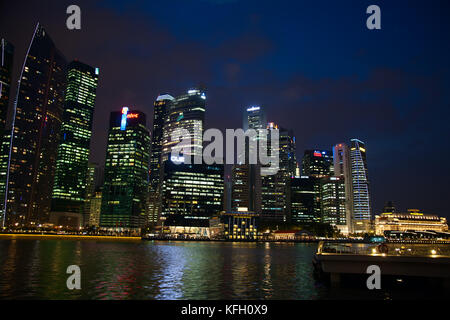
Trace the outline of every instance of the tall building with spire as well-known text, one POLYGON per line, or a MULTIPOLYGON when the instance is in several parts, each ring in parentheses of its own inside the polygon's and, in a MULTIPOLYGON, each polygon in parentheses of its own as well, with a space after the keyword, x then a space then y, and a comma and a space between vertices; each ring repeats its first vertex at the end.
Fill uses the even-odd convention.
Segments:
POLYGON ((53 187, 51 220, 58 225, 58 219, 64 216, 65 213, 74 213, 82 215, 83 207, 86 195, 86 182, 88 171, 88 162, 93 119, 99 71, 98 69, 77 61, 73 61, 68 65, 67 74, 67 81, 61 132, 61 138, 58 150, 55 173, 55 178, 53 187))
POLYGON ((50 211, 52 191, 57 154, 57 148, 61 138, 60 133, 63 110, 67 63, 64 57, 56 47, 49 35, 41 25, 37 24, 32 37, 19 78, 17 94, 13 111, 13 120, 7 134, 9 159, 6 168, 6 183, 4 196, 3 209, 6 216, 7 223, 16 223, 22 225, 32 226, 38 223, 48 221, 50 211))

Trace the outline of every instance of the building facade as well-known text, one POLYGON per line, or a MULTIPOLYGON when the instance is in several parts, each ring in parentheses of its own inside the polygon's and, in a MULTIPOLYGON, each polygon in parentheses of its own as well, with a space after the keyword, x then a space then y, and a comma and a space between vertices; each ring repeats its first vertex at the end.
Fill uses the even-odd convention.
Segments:
POLYGON ((102 196, 100 223, 100 228, 112 231, 125 231, 136 232, 146 224, 148 202, 150 135, 146 125, 146 115, 142 112, 123 107, 121 112, 112 112, 110 118, 110 124, 105 165, 105 178, 102 196))
POLYGON ((409 209, 407 213, 385 212, 375 217, 375 233, 378 235, 384 235, 389 232, 421 232, 448 232, 448 227, 446 218, 436 216, 422 213, 417 209, 409 209))
POLYGON ((99 72, 98 68, 94 68, 78 61, 74 61, 69 64, 67 71, 67 82, 64 106, 63 118, 61 132, 61 140, 58 149, 52 199, 52 210, 51 219, 57 224, 58 218, 68 212, 83 214, 84 204, 86 197, 86 182, 89 177, 88 172, 88 163, 94 111, 99 72))
POLYGON ((188 156, 194 155, 201 156, 203 151, 203 139, 204 123, 206 107, 206 95, 204 90, 196 89, 192 89, 185 94, 177 97, 171 101, 169 111, 168 109, 164 123, 162 149, 162 160, 164 161, 168 159, 169 154, 174 153, 182 153, 188 156), (183 140, 190 141, 184 146, 178 144, 183 140), (183 151, 183 147, 188 151, 183 151))
MULTIPOLYGON (((249 164, 249 154, 258 152, 257 148, 253 147, 258 143, 259 136, 256 136, 254 141, 245 141, 245 158, 238 158, 236 164, 232 166, 231 207, 232 211, 238 211, 239 208, 251 211, 260 214, 262 209, 262 190, 261 168, 260 164, 249 164)), ((265 111, 259 106, 251 106, 246 108, 243 114, 243 130, 246 131, 249 129, 256 130, 266 128, 267 125, 265 111)))
POLYGON ((224 170, 223 165, 217 164, 210 165, 204 164, 195 164, 175 163, 171 159, 164 161, 164 167, 162 189, 162 201, 161 216, 165 226, 209 227, 209 219, 223 210, 224 176, 224 170))
POLYGON ((10 100, 12 72, 14 52, 14 46, 5 39, 0 37, 0 132, 2 135, 5 130, 9 104, 10 100))
POLYGON ((85 198, 82 211, 83 213, 83 226, 90 226, 91 216, 91 201, 96 197, 96 193, 103 185, 102 171, 103 167, 98 164, 99 163, 89 162, 87 172, 85 186, 86 191, 85 194, 85 198))
MULTIPOLYGON (((270 175, 261 175, 261 195, 262 199, 261 212, 261 220, 284 221, 288 221, 290 214, 290 208, 289 204, 290 200, 290 195, 289 191, 291 178, 295 175, 295 169, 296 163, 294 138, 292 132, 282 128, 270 121, 267 126, 268 133, 267 142, 267 154, 270 158, 274 153, 278 155, 279 161, 277 170, 273 170, 270 175), (273 130, 278 130, 278 146, 271 145, 273 130)), ((271 165, 262 165, 261 168, 267 168, 271 165)))
POLYGON ((350 155, 351 167, 352 185, 353 225, 353 232, 359 233, 368 231, 370 227, 371 217, 371 206, 369 188, 368 170, 367 166, 366 149, 365 143, 357 139, 351 139, 350 155))
MULTIPOLYGON (((7 39, 0 38, 0 55, 1 59, 0 64, 0 135, 1 139, 0 152, 0 208, 3 209, 4 205, 8 163, 10 141, 11 134, 6 129, 5 131, 10 101, 12 72, 13 63, 14 49, 13 45, 6 40, 7 39)), ((4 224, 4 213, 2 209, 0 212, 0 220, 2 227, 4 224)))
POLYGON ((351 166, 350 155, 350 150, 348 146, 344 143, 338 143, 333 148, 334 172, 335 176, 340 178, 344 180, 345 192, 345 200, 346 222, 347 233, 353 233, 353 203, 352 180, 351 166))
POLYGON ((6 185, 1 189, 5 190, 3 208, 5 210, 7 223, 22 226, 32 226, 42 222, 47 222, 49 217, 57 154, 57 148, 61 138, 60 133, 63 110, 67 63, 64 57, 56 47, 47 32, 41 25, 37 24, 20 74, 17 93, 13 111, 13 120, 9 131, 8 162, 6 166, 6 185))
POLYGON ((160 212, 161 192, 161 167, 162 163, 161 160, 163 144, 163 134, 165 121, 172 102, 175 100, 171 95, 165 94, 157 97, 157 98, 154 104, 153 123, 151 142, 150 169, 149 199, 148 220, 150 224, 157 224, 160 212))
POLYGON ((310 176, 320 178, 334 175, 333 155, 330 151, 324 150, 306 150, 303 157, 302 162, 302 176, 310 176))
POLYGON ((102 193, 101 189, 97 189, 90 198, 89 205, 89 222, 88 224, 89 226, 98 228, 100 225, 101 204, 102 202, 102 193))
POLYGON ((300 176, 300 177, 291 179, 290 184, 290 201, 291 221, 297 223, 308 223, 319 222, 321 218, 320 189, 316 187, 321 185, 319 178, 307 176, 300 176))
POLYGON ((220 215, 224 229, 224 238, 228 240, 237 241, 253 241, 258 239, 258 235, 259 215, 252 212, 244 211, 238 212, 226 212, 220 215))
POLYGON ((344 178, 337 177, 331 176, 333 177, 325 177, 320 179, 321 188, 320 192, 321 192, 320 196, 321 208, 322 222, 332 224, 330 225, 337 227, 343 234, 348 234, 346 210, 346 199, 344 178))

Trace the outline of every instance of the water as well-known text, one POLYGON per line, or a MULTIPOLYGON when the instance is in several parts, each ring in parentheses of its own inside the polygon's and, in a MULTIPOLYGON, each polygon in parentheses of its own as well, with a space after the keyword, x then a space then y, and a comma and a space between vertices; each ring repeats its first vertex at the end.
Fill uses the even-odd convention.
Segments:
POLYGON ((390 298, 387 292, 370 293, 360 288, 329 289, 323 284, 314 280, 313 276, 312 257, 318 247, 314 244, 282 243, 172 242, 85 240, 46 239, 12 239, 0 241, 0 299, 213 299, 307 299, 346 298, 390 298), (69 276, 65 271, 69 265, 78 265, 81 269, 81 290, 67 290, 66 281, 69 276))

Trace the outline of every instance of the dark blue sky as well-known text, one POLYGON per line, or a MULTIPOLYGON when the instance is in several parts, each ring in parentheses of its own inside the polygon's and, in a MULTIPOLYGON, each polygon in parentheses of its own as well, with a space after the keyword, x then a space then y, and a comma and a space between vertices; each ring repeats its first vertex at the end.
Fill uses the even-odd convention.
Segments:
POLYGON ((139 1, 76 1, 82 11, 82 31, 70 31, 65 28, 65 8, 73 2, 45 0, 22 3, 0 2, 0 34, 16 45, 16 71, 22 62, 35 22, 40 21, 69 60, 75 58, 101 69, 92 143, 92 160, 103 163, 106 141, 108 113, 124 105, 133 106, 147 113, 151 123, 153 102, 158 94, 167 92, 176 95, 197 84, 203 84, 208 88, 207 127, 234 128, 241 126, 242 110, 250 104, 258 104, 265 108, 269 119, 294 130, 297 139, 298 159, 307 148, 330 148, 333 144, 358 138, 366 142, 374 213, 379 213, 385 201, 392 199, 399 209, 418 207, 430 213, 448 216, 449 176, 447 162, 450 157, 448 121, 450 100, 449 91, 449 8, 448 1, 257 1, 221 0, 139 1), (382 18, 382 30, 367 30, 365 9, 372 4, 380 5, 382 18))

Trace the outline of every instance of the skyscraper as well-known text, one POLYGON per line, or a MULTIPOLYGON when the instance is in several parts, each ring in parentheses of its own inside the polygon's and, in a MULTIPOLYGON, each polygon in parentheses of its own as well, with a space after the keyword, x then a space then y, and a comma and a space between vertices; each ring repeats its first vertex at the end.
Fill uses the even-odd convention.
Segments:
POLYGON ((352 139, 351 142, 350 154, 351 164, 352 182, 353 204, 353 232, 367 232, 370 226, 371 214, 371 209, 369 189, 369 184, 365 143, 357 139, 352 139))
POLYGON ((290 204, 291 220, 292 222, 307 223, 317 222, 321 220, 320 191, 316 188, 319 184, 319 178, 307 176, 302 176, 291 179, 290 186, 290 204))
MULTIPOLYGON (((103 186, 102 175, 102 171, 103 167, 99 166, 97 163, 89 162, 88 165, 85 184, 85 199, 82 207, 83 221, 83 226, 87 226, 90 225, 91 219, 90 220, 91 212, 91 201, 95 199, 98 194, 96 194, 96 190, 98 190, 103 186)), ((97 222, 99 221, 100 209, 98 209, 98 217, 97 222)))
POLYGON ((163 132, 165 120, 172 103, 175 99, 171 96, 167 94, 158 96, 154 104, 153 127, 151 141, 150 174, 150 186, 151 190, 157 190, 160 179, 161 156, 162 152, 163 142, 163 132))
POLYGON ((164 162, 164 168, 162 190, 162 210, 161 215, 164 221, 164 225, 184 227, 205 227, 209 226, 209 219, 223 210, 224 178, 224 169, 222 164, 195 164, 177 163, 173 163, 172 158, 164 162))
POLYGON ((306 150, 303 157, 302 162, 302 176, 313 176, 319 178, 333 175, 333 157, 331 151, 321 150, 306 150))
POLYGON ((243 164, 239 165, 233 165, 232 170, 231 202, 231 206, 233 211, 238 211, 239 208, 244 208, 252 210, 255 208, 255 202, 254 191, 251 184, 252 178, 252 173, 250 170, 250 165, 243 164))
POLYGON ((100 222, 100 218, 102 193, 101 189, 96 189, 93 194, 94 195, 90 198, 89 205, 89 220, 88 225, 92 227, 99 227, 100 222))
POLYGON ((110 116, 110 122, 105 167, 105 180, 102 195, 102 201, 100 219, 100 228, 112 231, 121 231, 138 232, 146 221, 147 203, 148 199, 150 135, 146 125, 146 115, 138 110, 133 111, 124 106, 120 112, 112 112, 110 116))
POLYGON ((11 223, 18 223, 18 225, 33 225, 39 222, 47 221, 50 210, 52 190, 58 145, 60 141, 60 132, 64 98, 66 60, 58 50, 45 30, 41 25, 37 24, 21 71, 13 114, 13 119, 9 136, 9 162, 6 168, 6 192, 4 204, 6 208, 6 219, 11 223))
POLYGON ((67 74, 67 82, 62 125, 61 132, 61 141, 58 148, 58 152, 53 189, 52 204, 52 219, 56 225, 58 218, 68 212, 81 214, 82 212, 86 194, 86 182, 88 170, 88 161, 89 153, 96 93, 98 82, 98 68, 94 68, 78 61, 73 61, 68 65, 67 74))
POLYGON ((170 107, 166 114, 163 131, 162 154, 162 159, 167 161, 169 153, 183 153, 180 145, 177 145, 184 139, 189 140, 188 146, 184 146, 189 150, 186 155, 194 155, 201 156, 203 149, 203 137, 206 101, 205 91, 198 89, 191 89, 185 94, 177 97, 173 100, 171 100, 170 107), (187 135, 183 135, 183 131, 186 131, 187 135))
MULTIPOLYGON (((296 158, 295 153, 295 140, 292 131, 282 128, 270 121, 267 125, 268 132, 267 143, 268 157, 278 153, 279 161, 279 167, 277 171, 272 174, 261 176, 261 196, 262 200, 261 217, 264 220, 268 220, 285 221, 289 219, 289 201, 290 195, 289 191, 291 178, 295 175, 296 158), (274 130, 279 130, 279 138, 278 147, 271 145, 271 136, 274 130)), ((267 167, 265 164, 261 167, 267 167)))
POLYGON ((283 173, 287 180, 296 176, 297 163, 295 137, 292 130, 288 130, 280 127, 279 137, 279 141, 280 153, 279 152, 280 160, 280 169, 283 173))
POLYGON ((5 40, 6 39, 1 38, 0 49, 0 133, 3 135, 5 128, 8 109, 10 98, 11 79, 13 62, 14 48, 12 44, 5 40))
MULTIPOLYGON (((335 145, 333 149, 334 171, 335 176, 340 178, 344 180, 345 192, 345 204, 346 216, 347 232, 352 234, 353 226, 352 218, 353 216, 353 201, 352 182, 352 178, 350 158, 350 151, 348 147, 345 143, 340 143, 335 145)), ((344 230, 341 231, 344 232, 344 230)))
POLYGON ((259 106, 251 106, 246 109, 246 112, 244 113, 243 124, 243 130, 245 131, 249 129, 263 129, 266 127, 267 123, 266 115, 263 109, 259 106))
POLYGON ((157 98, 154 104, 153 123, 153 127, 151 141, 150 170, 149 198, 148 219, 149 224, 155 224, 158 220, 160 208, 161 194, 160 190, 161 184, 161 159, 163 143, 163 132, 165 120, 169 109, 174 98, 168 94, 164 94, 157 97, 157 98))
POLYGON ((322 221, 330 224, 337 227, 341 231, 344 233, 347 233, 346 208, 346 200, 344 178, 331 176, 332 177, 325 177, 320 179, 320 183, 321 187, 320 193, 322 221))
MULTIPOLYGON (((13 63, 14 46, 1 37, 0 40, 0 95, 0 140, 1 144, 0 147, 0 195, 2 196, 0 200, 0 209, 4 207, 6 181, 9 155, 10 137, 10 133, 5 130, 9 104, 11 100, 10 98, 11 90, 11 78, 13 63)), ((3 210, 0 210, 0 225, 3 225, 3 210)))
MULTIPOLYGON (((314 150, 306 150, 303 157, 302 162, 302 177, 307 177, 312 178, 309 180, 313 189, 314 195, 313 211, 314 213, 314 221, 318 222, 322 222, 323 216, 321 202, 322 204, 321 193, 322 186, 320 178, 327 178, 333 175, 334 170, 333 165, 333 158, 331 152, 326 150, 320 150, 316 149, 314 150)), ((310 185, 308 182, 308 188, 310 185)))
MULTIPOLYGON (((261 213, 261 169, 259 164, 249 164, 249 154, 252 152, 258 152, 258 150, 251 147, 254 144, 249 141, 246 141, 245 152, 246 156, 245 161, 237 159, 239 162, 232 167, 232 199, 231 199, 233 211, 238 211, 239 208, 245 208, 258 214, 261 213)), ((265 128, 267 123, 265 113, 260 106, 253 106, 246 108, 243 114, 243 130, 246 131, 250 129, 256 130, 265 128)), ((258 135, 255 140, 258 140, 258 135)))

